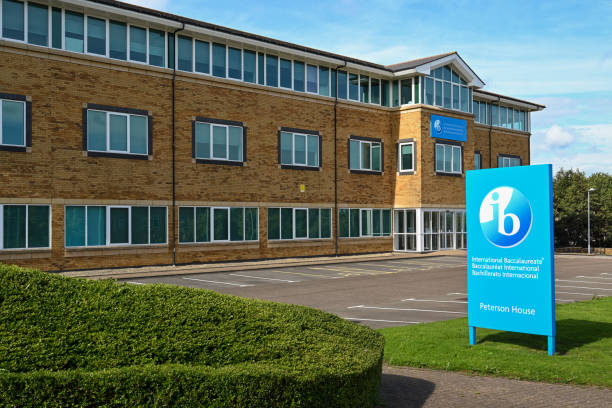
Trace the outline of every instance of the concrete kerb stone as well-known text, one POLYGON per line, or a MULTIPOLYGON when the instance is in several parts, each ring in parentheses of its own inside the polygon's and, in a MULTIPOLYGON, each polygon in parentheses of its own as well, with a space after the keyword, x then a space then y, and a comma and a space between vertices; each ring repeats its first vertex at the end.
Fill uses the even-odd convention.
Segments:
POLYGON ((193 264, 172 266, 170 265, 143 267, 100 269, 69 271, 60 272, 63 276, 93 279, 118 279, 139 278, 207 273, 243 271, 250 270, 305 266, 348 263, 402 259, 429 258, 443 256, 465 256, 466 252, 462 250, 442 251, 427 253, 393 253, 395 252, 360 255, 347 255, 335 257, 287 258, 270 260, 221 263, 193 264))

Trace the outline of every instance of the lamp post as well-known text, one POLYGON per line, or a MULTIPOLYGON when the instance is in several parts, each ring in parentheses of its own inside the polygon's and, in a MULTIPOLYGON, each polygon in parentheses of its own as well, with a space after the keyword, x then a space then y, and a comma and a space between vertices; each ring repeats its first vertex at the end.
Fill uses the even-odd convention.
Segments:
POLYGON ((591 252, 591 248, 590 229, 590 193, 596 190, 594 189, 596 188, 590 188, 587 193, 587 208, 588 228, 588 253, 590 256, 591 252))

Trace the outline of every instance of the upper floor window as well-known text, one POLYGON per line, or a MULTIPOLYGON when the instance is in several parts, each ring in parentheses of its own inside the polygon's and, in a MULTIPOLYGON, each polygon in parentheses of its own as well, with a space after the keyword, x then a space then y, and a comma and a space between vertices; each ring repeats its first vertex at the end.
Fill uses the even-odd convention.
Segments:
POLYGON ((415 143, 411 141, 412 142, 400 142, 398 145, 398 167, 400 172, 413 172, 415 169, 415 161, 414 163, 415 155, 415 143))
POLYGON ((0 149, 9 150, 16 150, 25 151, 26 147, 31 145, 29 123, 31 122, 29 108, 30 104, 24 96, 4 94, 0 94, 0 149))
POLYGON ((498 157, 498 168, 521 166, 522 162, 520 156, 509 155, 505 155, 501 154, 498 157))
POLYGON ((473 105, 473 109, 476 123, 478 123, 511 129, 522 131, 528 131, 529 127, 528 123, 529 119, 529 112, 510 107, 487 102, 474 100, 473 105))
POLYGON ((232 164, 242 165, 245 160, 246 153, 245 132, 242 122, 229 121, 216 119, 198 118, 193 123, 193 157, 203 163, 232 164))
POLYGON ((320 160, 321 144, 320 136, 317 131, 312 131, 297 129, 285 128, 281 128, 279 135, 279 159, 280 163, 283 168, 304 168, 317 169, 321 167, 320 160))
POLYGON ((468 87, 466 82, 456 70, 447 65, 433 70, 429 76, 425 77, 424 84, 424 100, 425 104, 443 107, 447 109, 457 110, 470 113, 472 110, 472 89, 468 87))
POLYGON ((50 205, 20 205, 6 204, 0 206, 0 249, 50 248, 50 233, 51 229, 50 218, 50 205))
POLYGON ((482 160, 480 151, 479 153, 477 150, 474 154, 474 169, 481 169, 481 160, 482 160))
POLYGON ((355 136, 351 136, 349 140, 349 167, 351 171, 373 173, 381 173, 382 171, 383 144, 380 139, 368 138, 355 136))
POLYGON ((145 111, 122 108, 107 107, 89 104, 84 116, 85 148, 90 154, 117 155, 125 155, 125 157, 144 158, 152 154, 152 118, 145 111))
POLYGON ((462 149, 461 145, 437 143, 435 145, 435 167, 436 173, 447 174, 462 174, 462 149))

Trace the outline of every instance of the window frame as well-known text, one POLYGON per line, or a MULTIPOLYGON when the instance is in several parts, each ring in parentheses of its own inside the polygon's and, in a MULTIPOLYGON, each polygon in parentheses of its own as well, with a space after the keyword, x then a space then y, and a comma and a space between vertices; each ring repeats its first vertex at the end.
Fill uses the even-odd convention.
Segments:
POLYGON ((0 93, 0 151, 26 152, 30 148, 32 147, 32 104, 29 97, 23 95, 0 93), (4 100, 11 102, 19 102, 24 104, 24 145, 3 144, 2 124, 3 120, 2 115, 2 104, 4 100))
POLYGON ((48 250, 52 250, 52 243, 53 239, 52 234, 52 220, 53 216, 51 204, 37 204, 15 203, 0 203, 0 253, 14 251, 25 251, 48 250), (25 229, 25 242, 26 246, 22 248, 4 248, 4 206, 23 206, 26 208, 25 229), (29 247, 29 207, 46 207, 49 209, 48 228, 48 246, 44 247, 29 247))
POLYGON ((347 159, 348 166, 350 173, 355 174, 367 174, 382 175, 384 172, 384 142, 381 140, 383 139, 366 137, 351 135, 348 140, 348 155, 347 159), (355 141, 359 142, 359 168, 357 169, 351 168, 351 141, 355 141), (373 170, 372 167, 373 160, 372 159, 372 146, 376 144, 380 145, 380 170, 373 170), (370 144, 370 169, 364 169, 362 166, 362 153, 363 155, 362 144, 370 144))
POLYGON ((247 160, 247 128, 243 122, 219 119, 202 117, 197 116, 192 122, 192 159, 194 159, 197 164, 214 164, 223 165, 244 166, 244 164, 247 160), (210 158, 198 158, 196 152, 196 125, 199 123, 210 125, 210 158), (227 159, 217 158, 213 158, 212 152, 213 146, 212 136, 213 126, 222 126, 227 128, 226 139, 226 155, 227 159), (242 129, 242 156, 241 160, 235 160, 229 159, 229 127, 237 127, 242 129))
POLYGON ((397 155, 398 165, 398 173, 401 175, 411 175, 416 173, 416 142, 412 139, 403 139, 398 142, 397 147, 398 157, 397 155), (403 169, 402 152, 402 145, 412 145, 412 164, 410 169, 403 169))
POLYGON ((117 247, 125 247, 168 246, 169 244, 169 237, 168 206, 161 205, 159 206, 125 205, 67 204, 64 207, 64 240, 63 245, 66 250, 79 249, 93 249, 117 247), (66 230, 67 210, 68 207, 84 207, 84 229, 85 233, 84 240, 85 245, 73 246, 67 246, 66 242, 67 236, 66 230), (103 207, 105 216, 105 244, 101 245, 87 245, 88 241, 88 207, 103 207), (118 243, 112 244, 110 241, 110 212, 111 208, 128 208, 128 243, 118 243), (132 207, 147 208, 148 220, 147 231, 148 243, 140 244, 132 244, 132 207), (165 212, 166 227, 165 230, 165 243, 151 243, 151 208, 163 208, 165 212))
POLYGON ((474 150, 473 168, 474 170, 478 170, 482 169, 482 154, 480 151, 476 150, 475 152, 474 150), (476 157, 478 157, 478 168, 476 165, 476 157))
POLYGON ((332 240, 334 236, 333 231, 333 208, 329 207, 267 207, 268 212, 267 213, 269 218, 269 209, 277 209, 279 212, 279 221, 278 238, 271 239, 269 229, 266 230, 267 241, 273 242, 309 241, 324 240, 332 240), (292 216, 292 238, 282 238, 282 209, 290 209, 292 216), (305 237, 296 238, 296 211, 306 211, 306 233, 305 237), (318 208, 319 212, 318 218, 319 230, 319 238, 310 238, 310 210, 318 208), (329 220, 329 225, 330 237, 321 237, 321 234, 323 223, 321 214, 322 210, 328 210, 330 215, 329 220))
POLYGON ((337 229, 338 239, 365 239, 392 238, 394 233, 393 228, 394 212, 392 208, 384 207, 366 207, 362 208, 348 207, 338 208, 337 215, 338 224, 337 229), (348 236, 344 236, 340 235, 340 212, 344 210, 348 212, 348 236), (359 224, 358 228, 359 232, 359 236, 352 236, 350 215, 352 211, 358 211, 359 215, 359 224), (363 235, 363 214, 369 214, 369 218, 371 222, 371 233, 368 235, 363 235), (378 235, 374 234, 374 211, 380 211, 380 232, 378 235), (389 211, 390 217, 390 227, 389 234, 384 234, 384 211, 389 211))
POLYGON ((435 175, 462 177, 464 169, 464 151, 462 143, 448 141, 436 140, 434 144, 434 164, 433 162, 435 175), (451 171, 438 170, 437 165, 437 145, 446 146, 451 146, 451 171), (461 159, 459 164, 460 166, 459 172, 453 171, 454 157, 453 151, 457 148, 461 149, 460 150, 460 155, 461 159))
POLYGON ((281 169, 304 170, 319 171, 322 167, 322 138, 319 131, 285 127, 281 127, 278 131, 278 163, 281 169), (288 133, 292 134, 292 163, 290 164, 283 163, 281 155, 282 151, 282 133, 288 133), (305 148, 306 161, 305 164, 296 164, 295 159, 295 139, 296 135, 301 136, 305 136, 306 141, 305 148), (308 165, 308 142, 309 136, 316 136, 318 139, 318 163, 314 166, 308 165))
POLYGON ((522 157, 520 155, 504 154, 500 153, 497 157, 498 168, 517 167, 523 165, 522 157), (499 160, 501 159, 503 164, 506 161, 510 162, 512 160, 517 160, 518 158, 519 164, 517 165, 502 166, 500 167, 499 164, 499 160))
POLYGON ((136 109, 109 106, 94 104, 88 104, 83 110, 83 151, 86 152, 88 157, 97 157, 120 158, 143 160, 148 160, 152 159, 153 153, 153 117, 148 111, 136 109), (102 112, 106 114, 106 142, 107 150, 103 151, 97 150, 89 150, 88 141, 88 111, 102 112), (128 116, 127 133, 127 152, 110 150, 110 114, 128 116), (138 116, 146 118, 147 130, 147 154, 129 152, 130 144, 130 128, 131 116, 138 116))
MULTIPOLYGON (((237 244, 259 242, 260 214, 259 207, 253 206, 200 206, 179 206, 177 209, 177 221, 179 220, 181 207, 182 208, 192 209, 194 219, 193 226, 193 232, 194 242, 180 242, 180 229, 179 231, 177 237, 178 245, 206 245, 222 243, 237 244), (196 217, 197 215, 196 208, 207 208, 210 210, 209 215, 209 241, 197 241, 197 226, 196 217), (228 215, 227 232, 227 240, 214 240, 214 226, 215 228, 214 213, 214 209, 227 210, 228 215), (241 209, 243 216, 243 240, 231 240, 231 209, 241 209), (256 209, 257 218, 256 233, 257 239, 253 240, 246 240, 246 209, 256 209)), ((180 228, 180 221, 177 223, 180 228)))

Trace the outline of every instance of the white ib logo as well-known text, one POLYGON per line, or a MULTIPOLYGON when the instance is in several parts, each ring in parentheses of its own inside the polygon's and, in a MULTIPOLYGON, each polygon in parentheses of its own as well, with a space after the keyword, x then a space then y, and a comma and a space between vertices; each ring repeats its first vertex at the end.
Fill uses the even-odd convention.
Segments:
POLYGON ((442 128, 441 121, 438 119, 434 121, 434 129, 438 132, 436 133, 440 133, 442 132, 442 128))
POLYGON ((529 202, 521 192, 511 187, 498 187, 489 192, 485 197, 481 204, 479 217, 482 230, 485 236, 493 245, 504 248, 514 247, 522 242, 527 236, 531 228, 532 222, 532 211, 529 202))

